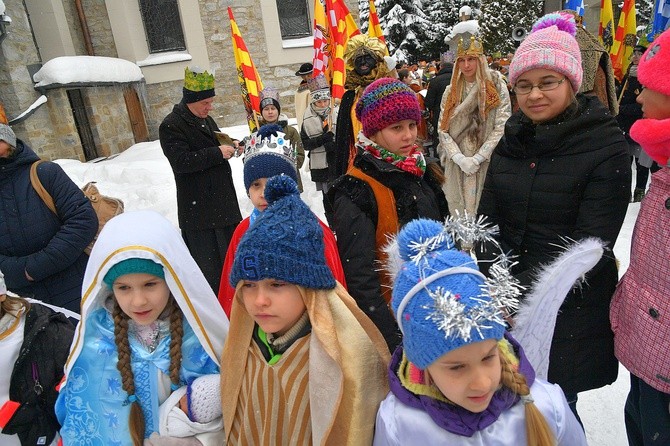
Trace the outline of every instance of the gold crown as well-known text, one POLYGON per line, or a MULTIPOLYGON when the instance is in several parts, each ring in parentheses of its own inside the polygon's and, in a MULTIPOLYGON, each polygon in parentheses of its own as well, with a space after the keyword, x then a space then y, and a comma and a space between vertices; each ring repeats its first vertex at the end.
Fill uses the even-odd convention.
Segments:
POLYGON ((215 85, 214 79, 214 75, 209 73, 206 71, 202 72, 192 71, 186 66, 185 71, 184 88, 191 91, 197 92, 209 90, 214 89, 215 85))
POLYGON ((457 50, 457 58, 468 56, 480 56, 484 54, 483 45, 481 41, 474 36, 471 36, 468 45, 466 46, 463 38, 461 37, 459 40, 457 50))

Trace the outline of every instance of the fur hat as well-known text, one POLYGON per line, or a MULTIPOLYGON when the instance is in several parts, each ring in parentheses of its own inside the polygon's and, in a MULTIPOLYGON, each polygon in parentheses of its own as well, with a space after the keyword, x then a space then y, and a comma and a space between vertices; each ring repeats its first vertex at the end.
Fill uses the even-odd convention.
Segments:
POLYGON ((421 112, 419 103, 414 92, 405 84, 396 79, 386 78, 381 78, 367 86, 356 106, 356 117, 361 121, 364 135, 368 138, 390 125, 409 118, 419 123, 421 119, 421 112))
POLYGON ((404 336, 403 345, 408 359, 420 369, 424 369, 445 354, 462 346, 488 339, 502 340, 505 329, 501 311, 486 291, 485 278, 469 255, 456 249, 450 236, 446 234, 444 225, 436 221, 425 219, 409 221, 396 237, 397 249, 395 256, 399 255, 401 264, 395 279, 392 294, 392 307, 399 326, 404 336))
POLYGON ((260 93, 259 100, 260 98, 260 108, 261 112, 266 106, 271 105, 271 104, 275 106, 278 112, 281 112, 281 107, 279 101, 279 91, 273 87, 265 87, 260 93))
POLYGON ((4 124, 0 124, 0 139, 8 143, 11 147, 16 147, 17 142, 16 141, 16 136, 12 129, 8 125, 4 124))
POLYGON ((198 67, 185 67, 185 74, 183 92, 183 100, 185 104, 194 103, 215 96, 214 81, 214 75, 198 67))
POLYGON ((333 289, 336 285, 332 272, 326 263, 322 229, 316 216, 300 198, 296 182, 284 175, 279 175, 268 180, 265 191, 265 197, 268 202, 268 208, 258 216, 254 223, 245 234, 238 246, 229 279, 231 286, 235 288, 240 280, 260 281, 266 279, 275 279, 312 289, 333 289))
POLYGON ((300 67, 298 71, 294 72, 296 76, 301 76, 311 74, 313 71, 313 65, 310 63, 303 63, 300 67))
POLYGON ((263 126, 255 133, 251 137, 245 148, 243 174, 245 187, 248 192, 252 183, 259 178, 268 178, 278 175, 287 175, 297 182, 296 151, 284 134, 281 127, 276 124, 269 124, 263 126))
POLYGON ((7 289, 6 284, 4 279, 4 275, 0 270, 0 295, 3 295, 7 293, 7 289))
POLYGON ((510 65, 509 74, 509 82, 514 85, 522 74, 530 70, 539 68, 551 70, 563 74, 568 78, 575 93, 579 91, 583 77, 583 72, 580 48, 575 38, 576 32, 576 25, 573 15, 565 13, 551 13, 542 17, 534 24, 530 34, 525 38, 516 51, 510 65))
POLYGON ((114 283, 119 277, 127 274, 140 273, 145 273, 164 279, 165 277, 163 266, 149 259, 137 258, 130 258, 122 261, 112 266, 103 278, 103 282, 111 289, 114 283))

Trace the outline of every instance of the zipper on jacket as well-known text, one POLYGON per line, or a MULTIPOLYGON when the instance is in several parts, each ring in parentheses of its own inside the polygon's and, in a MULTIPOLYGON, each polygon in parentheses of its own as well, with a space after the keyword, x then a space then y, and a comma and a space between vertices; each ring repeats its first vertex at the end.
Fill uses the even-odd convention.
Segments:
POLYGON ((43 393, 43 387, 39 381, 39 376, 37 364, 36 362, 32 362, 32 375, 34 382, 34 391, 38 397, 39 396, 43 393))

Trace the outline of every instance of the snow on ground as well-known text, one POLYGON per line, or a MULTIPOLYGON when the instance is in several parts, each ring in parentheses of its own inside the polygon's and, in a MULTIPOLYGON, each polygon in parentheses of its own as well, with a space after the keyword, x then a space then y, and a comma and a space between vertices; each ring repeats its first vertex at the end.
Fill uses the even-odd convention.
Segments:
MULTIPOLYGON (((177 227, 176 192, 174 178, 169 164, 163 154, 158 141, 137 144, 115 157, 94 163, 83 163, 73 160, 56 160, 79 187, 90 181, 96 181, 100 192, 124 200, 126 211, 150 208, 162 214, 177 227)), ((629 374, 621 365, 618 378, 613 385, 580 394, 577 408, 585 427, 589 444, 593 446, 627 446, 623 414, 623 408, 629 387, 629 374)), ((639 203, 629 205, 626 218, 614 251, 620 262, 620 275, 628 268, 630 244, 633 228, 639 209, 639 203)), ((302 198, 319 217, 325 221, 321 195, 311 182, 306 161, 301 171, 304 188, 302 198)), ((234 182, 243 217, 250 214, 252 207, 244 189, 241 158, 235 158, 231 160, 234 182)), ((248 134, 248 128, 244 125, 222 129, 232 137, 241 139, 248 134)))

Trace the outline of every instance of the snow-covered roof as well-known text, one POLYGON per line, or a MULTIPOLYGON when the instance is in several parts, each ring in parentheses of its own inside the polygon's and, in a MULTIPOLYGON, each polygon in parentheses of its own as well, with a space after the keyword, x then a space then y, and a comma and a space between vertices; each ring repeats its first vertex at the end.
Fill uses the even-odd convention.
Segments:
POLYGON ((453 39, 460 34, 468 33, 472 35, 479 35, 479 27, 478 20, 468 20, 466 21, 460 22, 455 25, 454 26, 449 34, 445 39, 447 42, 453 39))
POLYGON ((96 56, 66 56, 54 58, 48 61, 43 66, 33 77, 37 87, 45 87, 50 85, 115 83, 124 83, 141 81, 144 77, 138 65, 124 59, 96 56))

